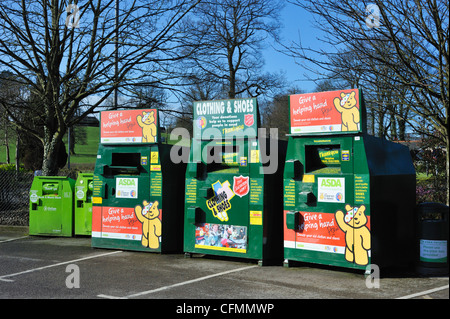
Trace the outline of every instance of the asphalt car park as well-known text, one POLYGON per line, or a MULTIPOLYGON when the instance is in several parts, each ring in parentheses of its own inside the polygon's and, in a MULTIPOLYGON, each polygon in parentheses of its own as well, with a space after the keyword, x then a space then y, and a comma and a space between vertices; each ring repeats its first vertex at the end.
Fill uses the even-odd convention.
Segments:
POLYGON ((288 268, 280 266, 260 266, 255 262, 196 255, 191 258, 185 258, 184 254, 157 254, 118 250, 92 249, 89 237, 60 238, 54 237, 28 236, 26 227, 0 227, 0 299, 7 299, 161 299, 172 300, 173 312, 206 314, 206 308, 200 308, 201 300, 209 301, 213 300, 220 301, 215 307, 208 310, 224 313, 262 310, 267 311, 272 310, 270 300, 325 299, 449 299, 448 276, 428 277, 419 276, 411 272, 397 271, 386 274, 381 273, 381 278, 366 277, 360 272, 307 264, 300 264, 288 268), (197 300, 198 308, 192 308, 192 300, 197 300), (243 306, 244 300, 252 300, 252 304, 243 306), (236 304, 237 299, 242 303, 236 304))

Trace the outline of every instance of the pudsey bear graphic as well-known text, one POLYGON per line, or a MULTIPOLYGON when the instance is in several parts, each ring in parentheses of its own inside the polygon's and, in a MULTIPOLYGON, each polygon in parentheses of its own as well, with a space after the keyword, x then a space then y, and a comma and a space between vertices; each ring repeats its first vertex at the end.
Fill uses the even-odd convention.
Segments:
POLYGON ((158 208, 158 201, 148 202, 144 200, 143 203, 143 209, 139 204, 135 208, 135 214, 138 219, 142 224, 142 238, 141 240, 142 246, 151 248, 152 249, 158 249, 160 244, 159 242, 159 238, 161 235, 161 221, 159 217, 160 212, 158 208))
POLYGON ((340 97, 334 98, 333 102, 336 109, 341 115, 341 120, 342 124, 341 131, 358 131, 358 125, 360 122, 360 113, 357 107, 356 92, 352 91, 351 93, 347 93, 341 92, 340 97))
POLYGON ((143 111, 142 116, 140 115, 137 116, 137 121, 138 125, 142 128, 142 142, 145 143, 152 143, 156 142, 157 128, 156 123, 156 119, 155 121, 156 116, 154 111, 148 112, 143 111))
POLYGON ((368 220, 364 212, 366 208, 363 204, 358 208, 354 208, 347 204, 344 208, 348 211, 346 215, 340 210, 336 211, 335 216, 336 221, 339 227, 345 234, 345 240, 346 244, 345 253, 345 259, 349 262, 354 262, 359 265, 368 265, 368 252, 371 248, 371 235, 367 225, 368 220))

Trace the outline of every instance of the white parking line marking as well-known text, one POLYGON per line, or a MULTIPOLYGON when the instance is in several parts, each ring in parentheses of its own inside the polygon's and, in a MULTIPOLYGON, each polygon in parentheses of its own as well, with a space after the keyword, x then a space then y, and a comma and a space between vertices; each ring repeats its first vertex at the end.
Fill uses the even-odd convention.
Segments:
POLYGON ((1 240, 0 243, 8 242, 21 239, 29 237, 30 236, 22 236, 24 237, 19 237, 5 240, 1 240))
POLYGON ((446 289, 449 289, 449 285, 447 285, 445 286, 439 287, 425 291, 424 291, 417 293, 401 297, 395 299, 409 299, 432 293, 446 289))
POLYGON ((208 279, 224 275, 249 269, 257 267, 259 267, 258 265, 254 265, 252 266, 248 266, 236 269, 226 271, 206 276, 186 281, 175 284, 162 287, 130 295, 123 297, 119 297, 101 294, 96 296, 101 298, 116 299, 125 299, 137 297, 173 288, 189 284, 194 283, 208 279))
POLYGON ((96 255, 68 261, 50 265, 45 266, 31 269, 24 271, 16 273, 0 276, 0 281, 11 282, 15 281, 14 280, 10 279, 5 279, 7 278, 16 276, 41 270, 45 269, 59 266, 63 265, 91 259, 105 256, 120 253, 123 251, 113 251, 115 252, 110 252, 102 254, 96 255))

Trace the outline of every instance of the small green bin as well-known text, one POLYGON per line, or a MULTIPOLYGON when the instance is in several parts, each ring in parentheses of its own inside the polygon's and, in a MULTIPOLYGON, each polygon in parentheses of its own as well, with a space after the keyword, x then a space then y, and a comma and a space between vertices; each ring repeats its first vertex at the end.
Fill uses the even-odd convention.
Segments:
POLYGON ((69 237, 73 236, 73 193, 75 180, 67 177, 57 176, 36 176, 33 181, 30 191, 29 216, 29 235, 36 235, 56 236, 69 237))
POLYGON ((91 235, 92 227, 92 202, 93 180, 93 173, 79 173, 76 181, 74 190, 75 194, 75 206, 74 211, 75 235, 91 235))

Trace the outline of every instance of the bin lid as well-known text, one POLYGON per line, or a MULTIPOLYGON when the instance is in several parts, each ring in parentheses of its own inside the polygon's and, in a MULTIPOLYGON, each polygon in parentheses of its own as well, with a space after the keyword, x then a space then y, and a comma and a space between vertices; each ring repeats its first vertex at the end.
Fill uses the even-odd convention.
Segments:
POLYGON ((449 213, 449 206, 446 205, 441 203, 433 202, 424 202, 417 205, 417 210, 418 208, 419 212, 437 211, 438 212, 449 213))
POLYGON ((49 180, 47 181, 56 180, 65 180, 70 179, 69 177, 65 176, 36 176, 33 178, 41 180, 49 180))
POLYGON ((77 179, 80 180, 78 179, 89 178, 93 178, 93 173, 78 173, 77 179))
POLYGON ((432 220, 443 219, 448 220, 449 210, 449 206, 445 205, 441 203, 433 202, 425 202, 417 205, 416 210, 418 214, 420 219, 434 219, 432 220))

